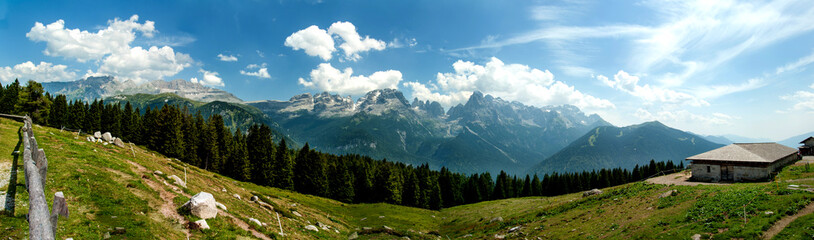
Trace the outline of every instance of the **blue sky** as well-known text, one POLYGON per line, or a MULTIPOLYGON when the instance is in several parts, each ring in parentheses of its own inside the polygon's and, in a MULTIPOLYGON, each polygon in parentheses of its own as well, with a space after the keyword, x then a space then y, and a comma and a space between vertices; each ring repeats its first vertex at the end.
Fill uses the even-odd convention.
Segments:
POLYGON ((473 90, 535 106, 573 104, 590 113, 597 113, 612 123, 621 126, 656 120, 677 128, 703 134, 730 134, 777 140, 814 130, 814 23, 814 1, 378 1, 0 1, 0 83, 6 84, 16 78, 44 81, 71 81, 93 75, 115 75, 117 79, 137 81, 185 79, 226 90, 247 101, 268 99, 285 100, 298 93, 327 91, 356 98, 373 89, 387 87, 402 90, 408 98, 439 101, 446 107, 466 101, 473 90))

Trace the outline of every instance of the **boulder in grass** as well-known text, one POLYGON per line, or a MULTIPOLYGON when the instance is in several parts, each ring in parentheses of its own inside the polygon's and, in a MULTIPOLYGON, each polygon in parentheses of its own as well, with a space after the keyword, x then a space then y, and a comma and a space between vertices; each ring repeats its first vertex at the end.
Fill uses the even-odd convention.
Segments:
POLYGON ((320 231, 319 230, 316 226, 312 225, 309 225, 305 226, 306 231, 307 230, 310 230, 316 232, 320 231))
POLYGON ((227 207, 221 203, 217 202, 216 201, 216 206, 221 209, 225 211, 227 211, 227 207))
POLYGON ((200 229, 211 229, 206 221, 207 220, 202 219, 201 220, 195 221, 195 223, 198 227, 200 229))
POLYGON ((95 133, 94 131, 93 137, 97 139, 101 139, 102 137, 102 133, 98 131, 96 131, 95 133))
POLYGON ((101 138, 105 141, 107 142, 111 142, 113 139, 113 137, 111 133, 110 132, 107 132, 103 133, 101 138))
POLYGON ((583 197, 593 196, 594 195, 598 195, 604 193, 601 190, 597 189, 593 189, 588 191, 583 192, 583 197))
POLYGON ((241 199, 240 195, 236 194, 233 194, 233 197, 237 198, 238 200, 242 200, 241 199))
POLYGON ((115 138, 114 142, 113 140, 114 145, 116 145, 116 146, 124 148, 125 146, 124 142, 119 138, 115 138))
POLYGON ((167 177, 175 182, 173 183, 179 186, 186 187, 186 185, 184 181, 180 179, 181 178, 175 175, 171 175, 167 177))
POLYGON ((218 211, 215 200, 212 194, 205 192, 200 192, 193 196, 189 201, 185 203, 182 207, 189 209, 191 213, 195 216, 200 218, 205 219, 213 218, 217 216, 218 211))

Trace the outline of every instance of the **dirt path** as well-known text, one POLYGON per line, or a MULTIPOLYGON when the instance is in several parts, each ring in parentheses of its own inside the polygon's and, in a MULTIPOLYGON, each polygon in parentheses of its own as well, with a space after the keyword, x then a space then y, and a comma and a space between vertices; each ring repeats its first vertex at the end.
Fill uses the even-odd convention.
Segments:
POLYGON ((804 208, 799 211, 795 214, 791 216, 787 216, 782 218, 776 222, 775 222, 773 226, 763 234, 762 239, 771 239, 779 233, 792 222, 798 218, 806 215, 814 213, 814 201, 804 208))
MULTIPOLYGON (((152 189, 158 191, 163 202, 159 210, 160 213, 166 217, 175 220, 185 226, 187 222, 184 217, 177 213, 176 208, 173 203, 174 194, 167 191, 158 183, 150 179, 142 178, 147 185, 152 189)), ((250 232, 254 237, 265 240, 272 240, 268 236, 253 229, 244 221, 224 211, 219 211, 217 214, 231 218, 236 225, 242 229, 250 232)), ((136 168, 135 171, 140 174, 151 174, 153 173, 147 173, 148 170, 140 164, 128 160, 128 163, 132 165, 136 168)), ((191 235, 188 229, 184 228, 183 229, 184 234, 189 238, 191 235)), ((192 197, 179 190, 180 194, 186 197, 192 197)), ((158 180, 160 176, 153 174, 158 180)))
POLYGON ((685 171, 666 175, 647 179, 646 182, 650 183, 668 185, 674 184, 675 185, 685 185, 689 186, 706 185, 725 185, 725 183, 720 183, 698 182, 690 181, 691 173, 690 171, 685 171))

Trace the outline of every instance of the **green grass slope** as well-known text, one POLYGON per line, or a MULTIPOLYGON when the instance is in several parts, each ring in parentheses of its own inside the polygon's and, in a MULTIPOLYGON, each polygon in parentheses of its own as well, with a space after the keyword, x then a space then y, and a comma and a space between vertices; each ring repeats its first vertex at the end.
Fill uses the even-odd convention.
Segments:
MULTIPOLYGON (((240 182, 190 166, 137 147, 133 149, 90 143, 70 132, 35 125, 34 130, 41 147, 45 149, 49 162, 46 196, 49 203, 56 191, 65 192, 71 217, 59 220, 57 238, 100 239, 117 227, 125 227, 126 233, 110 235, 112 239, 221 239, 253 238, 328 239, 347 239, 354 231, 363 239, 394 239, 406 236, 412 239, 491 239, 496 237, 536 239, 686 239, 698 233, 705 239, 758 238, 775 223, 794 215, 813 201, 814 193, 787 189, 787 185, 814 185, 814 169, 806 169, 804 165, 787 166, 778 176, 779 181, 767 183, 739 183, 726 185, 670 186, 640 182, 603 189, 604 193, 584 198, 580 193, 549 197, 530 197, 483 202, 435 211, 384 204, 347 204, 328 199, 240 182), (211 193, 229 209, 208 220, 211 230, 188 230, 182 223, 196 219, 190 215, 176 210, 179 206, 201 190, 211 193), (332 230, 315 232, 305 230, 304 226, 318 222, 331 226, 332 230), (187 188, 174 185, 167 175, 184 176, 185 171, 188 181, 187 188), (254 194, 274 207, 269 209, 247 200, 254 194), (286 236, 278 236, 277 213, 286 236), (268 225, 260 226, 249 223, 248 218, 254 218, 268 225), (671 190, 677 191, 666 197, 659 196, 671 190), (154 174, 157 169, 164 174, 154 174)), ((16 185, 9 185, 17 190, 15 214, 0 216, 0 235, 16 239, 25 239, 29 228, 24 216, 28 212, 23 172, 19 171, 16 185)), ((0 165, 13 162, 20 123, 0 118, 0 165)), ((800 216, 777 235, 774 239, 810 239, 812 233, 811 214, 800 216)))
MULTIPOLYGON (((113 234, 111 239, 186 239, 189 233, 191 239, 234 239, 239 236, 252 237, 261 234, 273 239, 279 231, 277 212, 287 239, 343 239, 357 231, 362 239, 396 235, 419 239, 436 237, 428 233, 438 229, 434 215, 440 215, 435 211, 382 204, 346 204, 332 200, 237 181, 190 166, 137 147, 132 149, 86 142, 84 136, 77 137, 75 133, 35 125, 34 130, 40 147, 45 150, 49 162, 48 179, 45 185, 47 201, 51 203, 54 192, 64 191, 71 217, 59 220, 57 238, 102 239, 104 235, 117 227, 125 227, 125 234, 113 234), (175 209, 201 190, 212 193, 217 201, 225 205, 229 211, 221 211, 216 218, 207 220, 212 230, 187 230, 181 223, 195 219, 190 214, 179 214, 175 209), (331 230, 315 232, 305 230, 304 226, 318 222, 332 226, 331 230), (186 170, 187 188, 173 185, 167 176, 176 175, 183 178, 186 170), (248 200, 254 194, 275 207, 270 210, 248 200), (264 227, 251 224, 247 218, 254 218, 269 225, 264 227), (392 228, 390 233, 379 233, 385 226, 392 228), (153 174, 157 169, 164 174, 153 174), (248 231, 240 226, 248 226, 248 231), (241 196, 238 200, 233 194, 241 196)), ((22 240, 28 234, 28 225, 25 219, 28 197, 25 190, 23 171, 19 170, 17 182, 16 210, 13 215, 0 217, 0 235, 22 240)), ((9 157, 16 145, 20 123, 0 118, 0 162, 7 163, 14 159, 9 157)))

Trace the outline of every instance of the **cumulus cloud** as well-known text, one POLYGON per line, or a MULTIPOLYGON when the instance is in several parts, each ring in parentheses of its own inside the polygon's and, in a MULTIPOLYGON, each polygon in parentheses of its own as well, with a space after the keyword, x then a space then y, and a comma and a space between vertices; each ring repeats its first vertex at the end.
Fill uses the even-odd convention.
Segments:
POLYGON ((596 78, 608 86, 618 89, 640 98, 649 103, 654 103, 685 104, 693 106, 707 106, 710 104, 704 100, 689 94, 659 87, 652 86, 648 84, 640 85, 639 83, 640 77, 632 75, 622 70, 620 70, 614 77, 612 80, 605 76, 601 75, 597 76, 596 78))
POLYGON ((296 32, 286 38, 284 45, 292 48, 295 50, 303 50, 310 56, 317 56, 326 61, 332 59, 332 53, 336 50, 333 39, 328 32, 314 25, 296 32))
POLYGON ((257 71, 251 72, 253 71, 240 70, 240 74, 248 76, 252 76, 260 78, 264 78, 266 79, 271 78, 268 72, 268 70, 265 63, 261 64, 263 65, 252 64, 248 65, 245 69, 257 69, 257 71))
POLYGON ((360 95, 375 89, 390 88, 397 88, 398 84, 402 79, 402 75, 400 71, 392 70, 382 71, 378 71, 368 76, 360 75, 353 76, 353 71, 350 67, 343 70, 336 69, 329 63, 321 63, 317 68, 312 70, 310 74, 310 82, 299 77, 299 84, 305 87, 322 91, 333 92, 345 95, 360 95))
POLYGON ((344 42, 338 46, 345 54, 346 59, 355 61, 361 58, 359 54, 361 52, 366 52, 372 50, 383 50, 387 47, 384 41, 373 39, 368 36, 362 38, 358 33, 355 26, 352 23, 339 21, 332 24, 328 29, 328 33, 338 35, 344 42))
POLYGON ((76 80, 77 74, 70 71, 66 71, 67 67, 66 65, 56 65, 46 62, 41 62, 36 65, 30 61, 28 61, 11 67, 8 66, 4 67, 0 67, 0 80, 4 83, 8 83, 18 79, 22 82, 29 80, 34 80, 40 82, 63 81, 67 81, 76 80))
POLYGON ((85 62, 89 60, 101 61, 101 65, 96 72, 91 72, 85 75, 111 75, 140 82, 159 79, 168 76, 173 76, 192 64, 193 60, 186 54, 175 52, 172 47, 166 46, 161 47, 153 46, 149 47, 131 46, 138 34, 151 39, 157 31, 153 21, 138 22, 138 15, 134 15, 126 20, 115 19, 108 21, 107 27, 96 32, 91 32, 84 30, 66 28, 63 19, 47 25, 37 22, 26 35, 31 40, 37 42, 46 42, 45 54, 51 56, 58 56, 75 59, 80 62, 85 62))
POLYGON ((107 28, 92 33, 85 30, 75 29, 66 29, 64 20, 60 19, 53 23, 47 25, 37 22, 26 35, 31 40, 37 42, 46 42, 47 46, 43 53, 49 56, 58 56, 75 59, 81 62, 85 62, 89 60, 97 60, 109 54, 128 50, 131 42, 135 40, 136 32, 140 32, 144 37, 152 37, 155 31, 154 22, 150 21, 145 21, 145 23, 138 23, 138 15, 134 15, 127 20, 123 21, 117 18, 108 22, 107 28))
POLYGON ((327 61, 331 59, 333 52, 337 51, 332 35, 336 36, 337 40, 341 40, 339 47, 344 53, 347 60, 356 61, 361 58, 360 53, 375 50, 384 50, 388 45, 383 41, 371 38, 368 36, 362 37, 357 31, 355 26, 349 22, 338 21, 332 24, 327 30, 321 29, 315 25, 309 27, 298 31, 287 37, 285 41, 285 45, 295 50, 304 50, 310 56, 317 56, 327 61))
POLYGON ((206 86, 220 86, 220 87, 224 86, 224 84, 221 77, 218 77, 219 73, 215 72, 212 72, 201 69, 199 69, 199 72, 203 74, 202 80, 194 77, 189 80, 194 83, 199 83, 206 86))
POLYGON ((562 82, 554 80, 554 75, 547 70, 534 69, 522 64, 506 64, 497 58, 493 58, 483 66, 471 62, 459 60, 453 64, 454 73, 438 73, 434 82, 430 84, 432 88, 415 81, 404 85, 413 89, 414 96, 428 100, 438 101, 447 107, 464 102, 473 91, 479 91, 511 101, 519 101, 536 106, 571 104, 584 109, 601 109, 616 108, 610 101, 585 94, 562 82))
POLYGON ((730 125, 732 120, 737 118, 726 114, 720 113, 714 113, 707 115, 695 114, 686 110, 668 111, 665 110, 654 113, 641 108, 638 108, 634 114, 634 116, 640 119, 648 121, 656 120, 671 123, 688 123, 710 125, 730 125))
POLYGON ((228 55, 218 54, 217 57, 218 57, 220 61, 229 62, 233 62, 238 61, 238 58, 236 56, 232 55, 228 55))
POLYGON ((143 49, 139 47, 130 48, 129 51, 110 55, 104 59, 99 69, 98 73, 112 75, 127 79, 132 79, 138 82, 161 79, 165 76, 173 76, 185 68, 190 66, 193 61, 187 54, 177 53, 170 47, 166 46, 159 48, 154 46, 147 49, 143 49))

